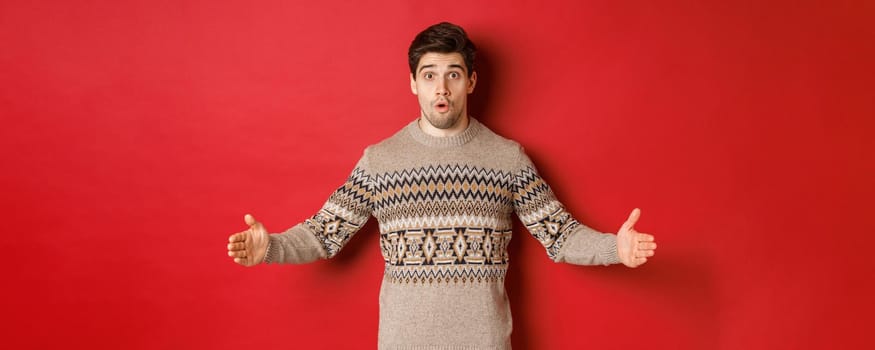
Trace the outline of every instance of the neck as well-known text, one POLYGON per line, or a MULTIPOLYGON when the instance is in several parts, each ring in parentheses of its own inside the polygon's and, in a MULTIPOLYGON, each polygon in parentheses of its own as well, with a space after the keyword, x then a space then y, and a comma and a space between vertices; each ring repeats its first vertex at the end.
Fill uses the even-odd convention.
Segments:
POLYGON ((465 111, 463 111, 462 116, 455 125, 446 129, 440 129, 435 127, 424 118, 426 117, 420 116, 418 123, 419 128, 427 135, 437 137, 449 137, 457 135, 461 133, 467 129, 469 124, 469 117, 465 111))

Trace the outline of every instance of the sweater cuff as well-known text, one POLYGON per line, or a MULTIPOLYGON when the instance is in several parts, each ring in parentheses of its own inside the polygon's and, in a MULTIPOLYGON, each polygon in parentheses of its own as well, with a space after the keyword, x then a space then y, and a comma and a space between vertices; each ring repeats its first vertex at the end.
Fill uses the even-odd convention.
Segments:
POLYGON ((619 264, 621 261, 618 254, 617 243, 617 239, 616 235, 612 235, 606 240, 609 240, 606 249, 602 254, 602 260, 605 265, 619 264))
POLYGON ((280 245, 277 241, 278 238, 274 235, 270 233, 269 238, 268 245, 265 256, 262 263, 266 264, 275 263, 279 261, 280 253, 279 248, 280 250, 280 245))

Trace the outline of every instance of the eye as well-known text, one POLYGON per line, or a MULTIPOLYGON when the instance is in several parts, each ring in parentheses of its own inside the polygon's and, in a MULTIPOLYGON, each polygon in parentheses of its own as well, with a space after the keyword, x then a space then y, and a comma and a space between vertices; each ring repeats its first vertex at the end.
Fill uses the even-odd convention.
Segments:
POLYGON ((428 72, 423 75, 423 77, 428 80, 434 79, 432 78, 434 77, 433 73, 428 72))
POLYGON ((460 74, 457 72, 451 72, 449 75, 450 78, 452 79, 456 79, 460 78, 460 74))

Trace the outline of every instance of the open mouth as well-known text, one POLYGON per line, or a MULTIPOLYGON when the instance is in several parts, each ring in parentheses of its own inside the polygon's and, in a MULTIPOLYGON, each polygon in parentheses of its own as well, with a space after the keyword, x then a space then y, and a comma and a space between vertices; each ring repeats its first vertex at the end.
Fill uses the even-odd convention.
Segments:
POLYGON ((448 111, 449 107, 449 106, 448 102, 444 101, 438 101, 434 106, 436 111, 440 112, 444 112, 448 111))

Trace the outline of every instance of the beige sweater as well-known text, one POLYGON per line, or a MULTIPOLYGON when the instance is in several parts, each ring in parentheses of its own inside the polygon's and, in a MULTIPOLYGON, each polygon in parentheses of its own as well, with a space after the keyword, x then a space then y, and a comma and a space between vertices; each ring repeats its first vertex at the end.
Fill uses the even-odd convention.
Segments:
POLYGON ((556 199, 549 187, 538 174, 519 144, 497 135, 472 118, 466 131, 451 137, 433 137, 422 132, 415 121, 384 141, 368 147, 347 181, 335 191, 317 214, 283 233, 271 235, 266 263, 304 263, 335 256, 372 214, 378 219, 385 270, 379 298, 380 312, 378 343, 379 349, 510 349, 511 315, 504 284, 508 263, 507 245, 512 235, 511 214, 515 212, 533 236, 542 243, 552 261, 584 265, 618 263, 615 236, 594 231, 575 220, 556 199))

